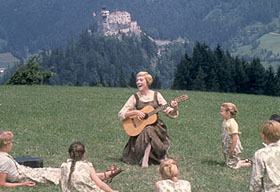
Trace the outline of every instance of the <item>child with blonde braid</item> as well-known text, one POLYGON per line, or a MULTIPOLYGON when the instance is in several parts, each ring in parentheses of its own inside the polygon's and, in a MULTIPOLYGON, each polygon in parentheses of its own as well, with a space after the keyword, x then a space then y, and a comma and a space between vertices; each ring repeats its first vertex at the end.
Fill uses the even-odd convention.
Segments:
POLYGON ((178 179, 179 171, 178 167, 176 163, 173 159, 165 159, 167 160, 162 160, 160 165, 159 172, 163 180, 159 181, 156 182, 155 187, 156 192, 174 192, 178 191, 183 192, 191 192, 191 186, 189 182, 185 180, 180 180, 178 179))
POLYGON ((85 160, 84 161, 85 155, 85 146, 80 142, 75 142, 70 145, 68 152, 71 159, 69 159, 61 165, 61 184, 63 192, 90 192, 94 191, 97 192, 101 192, 105 191, 108 192, 119 192, 112 189, 104 182, 111 182, 112 178, 118 174, 122 171, 120 168, 116 168, 115 166, 111 166, 111 169, 104 173, 96 173, 91 163, 85 160))
POLYGON ((222 151, 224 155, 225 159, 225 162, 228 167, 236 169, 242 167, 247 167, 251 166, 251 159, 241 160, 239 156, 241 153, 243 149, 239 137, 240 132, 239 131, 238 124, 236 120, 238 111, 235 105, 231 103, 222 103, 220 114, 224 120, 222 124, 222 151))

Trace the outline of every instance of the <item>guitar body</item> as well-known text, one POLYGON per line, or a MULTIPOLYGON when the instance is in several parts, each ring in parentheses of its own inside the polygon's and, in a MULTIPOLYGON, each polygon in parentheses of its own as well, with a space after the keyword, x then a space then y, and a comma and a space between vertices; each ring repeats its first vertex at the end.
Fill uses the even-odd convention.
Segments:
MULTIPOLYGON (((123 120, 123 126, 127 134, 131 136, 136 136, 141 133, 144 128, 148 125, 150 125, 156 122, 157 120, 157 114, 154 114, 150 116, 147 115, 147 117, 145 119, 141 120, 136 116, 132 116, 123 120)), ((147 114, 153 111, 154 109, 152 106, 148 105, 141 109, 141 111, 146 114, 147 114)))
MULTIPOLYGON (((157 114, 159 111, 163 110, 167 107, 171 105, 170 104, 169 102, 168 104, 162 105, 155 109, 152 106, 148 105, 144 107, 144 108, 140 110, 147 115, 145 117, 144 119, 138 119, 137 115, 131 116, 123 120, 123 126, 127 134, 131 136, 136 136, 141 133, 142 130, 148 125, 150 125, 156 122, 158 117, 157 114)), ((187 95, 183 95, 181 96, 176 98, 175 100, 176 102, 180 102, 188 99, 188 97, 187 95)))

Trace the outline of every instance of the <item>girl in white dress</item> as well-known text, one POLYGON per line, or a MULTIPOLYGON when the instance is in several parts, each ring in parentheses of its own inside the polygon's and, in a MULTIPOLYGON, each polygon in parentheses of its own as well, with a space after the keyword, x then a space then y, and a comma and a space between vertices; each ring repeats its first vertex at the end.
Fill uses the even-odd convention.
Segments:
POLYGON ((63 192, 102 192, 104 191, 109 192, 117 192, 116 190, 112 190, 105 182, 111 182, 112 178, 121 172, 121 169, 116 167, 112 166, 110 170, 104 173, 96 173, 91 163, 85 160, 84 161, 85 155, 85 146, 79 142, 75 142, 70 145, 68 152, 71 159, 69 159, 61 165, 61 184, 63 192))
POLYGON ((156 182, 155 186, 156 192, 191 192, 191 187, 190 182, 189 182, 185 180, 180 180, 178 179, 179 171, 178 167, 176 163, 173 159, 167 159, 162 161, 160 165, 159 172, 163 180, 159 181, 156 182))
POLYGON ((247 167, 251 166, 251 159, 241 160, 239 156, 242 152, 243 148, 240 141, 239 136, 240 133, 238 128, 238 124, 236 121, 237 113, 238 111, 235 105, 231 103, 222 103, 220 114, 224 120, 222 124, 222 150, 225 158, 225 162, 228 167, 236 169, 242 167, 247 167))

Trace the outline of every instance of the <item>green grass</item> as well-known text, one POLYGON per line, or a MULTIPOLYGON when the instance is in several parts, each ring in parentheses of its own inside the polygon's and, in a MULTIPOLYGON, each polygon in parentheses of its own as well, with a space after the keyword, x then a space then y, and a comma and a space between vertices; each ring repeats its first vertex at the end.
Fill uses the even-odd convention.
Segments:
MULTIPOLYGON (((82 141, 87 147, 87 159, 92 162, 96 170, 100 172, 106 170, 112 163, 126 170, 114 179, 110 186, 122 192, 133 192, 154 191, 154 183, 160 179, 158 172, 158 165, 143 169, 138 166, 129 166, 120 161, 122 150, 128 139, 117 114, 130 95, 134 93, 137 89, 89 87, 47 86, 0 86, 0 130, 10 129, 15 135, 14 147, 11 153, 14 157, 22 157, 27 156, 44 158, 44 166, 59 167, 68 157, 67 151, 70 144, 74 141, 82 141)), ((252 157, 254 151, 261 147, 261 138, 258 127, 273 113, 280 113, 279 98, 275 97, 248 95, 185 91, 159 90, 168 101, 185 93, 189 94, 189 101, 180 103, 179 108, 180 114, 178 118, 173 120, 159 114, 167 125, 172 143, 169 152, 169 156, 177 159, 181 171, 180 178, 190 181, 193 192, 209 192, 248 191, 251 168, 246 168, 235 170, 225 167, 221 150, 221 126, 222 120, 219 114, 220 106, 223 102, 231 102, 236 104, 239 111, 238 120, 242 133, 240 137, 244 148, 241 158, 252 157)), ((14 189, 0 188, 0 191, 28 191, 39 192, 61 191, 60 186, 39 184, 33 188, 21 187, 14 189)))

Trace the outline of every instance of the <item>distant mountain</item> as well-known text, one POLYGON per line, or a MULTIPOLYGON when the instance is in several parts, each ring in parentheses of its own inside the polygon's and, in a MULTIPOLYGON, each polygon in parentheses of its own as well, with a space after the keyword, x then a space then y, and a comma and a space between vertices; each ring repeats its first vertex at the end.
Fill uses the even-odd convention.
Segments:
POLYGON ((272 34, 278 34, 280 25, 279 19, 280 5, 280 0, 237 0, 233 1, 227 0, 127 0, 118 1, 110 0, 105 1, 97 0, 92 1, 88 0, 79 1, 73 0, 50 0, 46 1, 28 0, 0 0, 0 39, 7 41, 7 46, 0 46, 0 52, 11 52, 16 56, 23 56, 29 52, 35 52, 39 49, 55 47, 64 43, 71 36, 75 36, 90 26, 93 21, 92 12, 98 14, 104 6, 111 11, 126 11, 130 13, 133 20, 137 21, 142 30, 155 39, 169 40, 181 37, 189 40, 193 42, 198 41, 213 47, 219 43, 225 49, 229 49, 232 53, 250 58, 255 56, 260 57, 263 62, 278 64, 280 52, 276 46, 269 46, 274 43, 275 38, 272 34))

